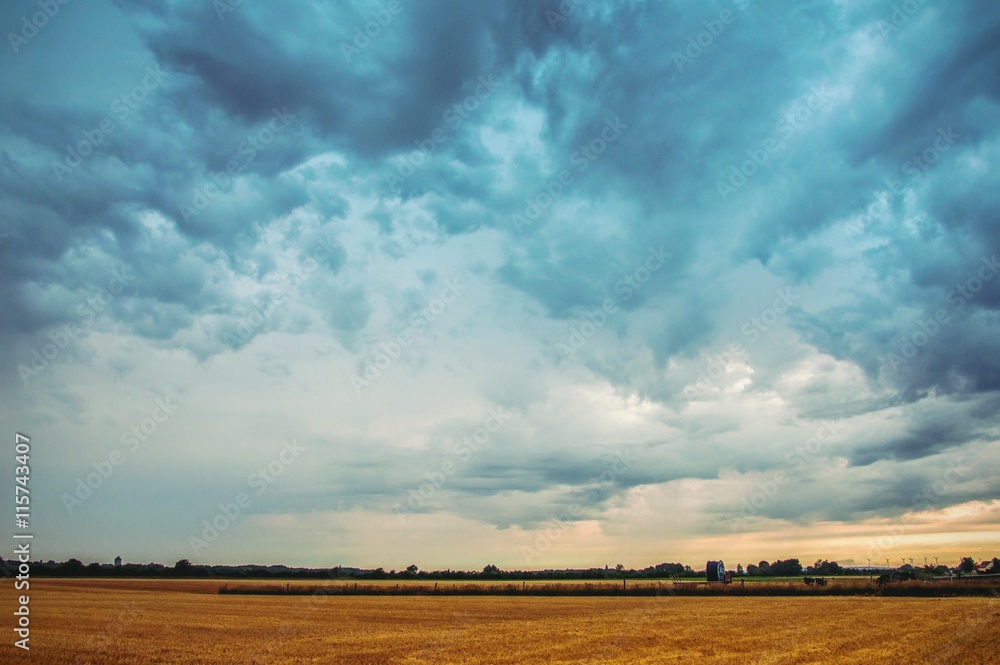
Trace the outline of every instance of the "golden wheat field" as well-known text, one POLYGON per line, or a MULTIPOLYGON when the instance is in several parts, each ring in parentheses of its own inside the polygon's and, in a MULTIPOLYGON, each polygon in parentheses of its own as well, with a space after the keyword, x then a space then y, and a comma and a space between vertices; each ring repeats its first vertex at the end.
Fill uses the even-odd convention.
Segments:
MULTIPOLYGON (((219 581, 127 580, 33 580, 31 586, 31 653, 4 644, 4 662, 123 664, 138 663, 763 663, 771 664, 828 663, 1000 663, 1000 602, 992 598, 785 597, 626 597, 244 596, 218 595, 219 581)), ((5 607, 13 606, 13 590, 7 588, 5 607)))

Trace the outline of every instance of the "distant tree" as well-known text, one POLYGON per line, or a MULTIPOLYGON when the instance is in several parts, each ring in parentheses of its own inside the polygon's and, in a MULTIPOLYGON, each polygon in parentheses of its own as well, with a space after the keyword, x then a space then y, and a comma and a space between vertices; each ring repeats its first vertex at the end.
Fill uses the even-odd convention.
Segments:
POLYGON ((417 565, 413 564, 406 567, 406 573, 412 577, 416 575, 419 570, 417 565))
POLYGON ((958 567, 962 573, 970 573, 974 570, 976 565, 975 560, 971 557, 963 557, 958 567))
POLYGON ((765 561, 761 561, 758 566, 758 574, 762 576, 769 576, 773 577, 784 576, 796 576, 802 574, 803 569, 798 559, 789 559, 787 560, 779 560, 769 563, 765 561))
POLYGON ((682 575, 685 571, 685 565, 678 563, 659 563, 653 569, 653 576, 677 576, 682 575))
POLYGON ((485 566, 481 574, 484 577, 490 579, 497 579, 500 577, 501 571, 496 565, 490 564, 485 566))
POLYGON ((624 571, 624 565, 620 563, 616 565, 616 571, 621 575, 624 571))
POLYGON ((817 560, 813 565, 808 567, 806 571, 807 572, 812 575, 839 575, 844 574, 844 570, 836 561, 832 562, 825 560, 817 560))
POLYGON ((73 558, 62 564, 59 564, 58 569, 61 574, 80 575, 85 572, 85 567, 83 563, 77 559, 73 558))
POLYGON ((798 576, 802 574, 803 569, 798 559, 789 559, 787 560, 779 560, 774 562, 768 567, 768 571, 764 574, 770 576, 798 576))
POLYGON ((741 576, 746 574, 742 565, 743 564, 737 564, 737 567, 736 574, 741 576))
POLYGON ((746 568, 747 575, 752 576, 756 576, 760 575, 760 570, 759 566, 751 563, 746 568))

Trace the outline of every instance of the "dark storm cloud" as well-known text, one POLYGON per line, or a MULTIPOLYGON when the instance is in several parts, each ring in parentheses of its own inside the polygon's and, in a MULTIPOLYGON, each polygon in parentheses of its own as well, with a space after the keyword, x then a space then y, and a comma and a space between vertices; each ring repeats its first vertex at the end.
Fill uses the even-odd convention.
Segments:
MULTIPOLYGON (((882 285, 878 297, 865 296, 823 314, 829 317, 823 337, 809 336, 820 349, 859 362, 873 377, 884 371, 884 378, 904 392, 918 396, 932 390, 953 392, 997 390, 995 323, 1000 287, 988 267, 979 284, 976 273, 995 252, 999 216, 989 203, 999 186, 995 172, 970 168, 968 160, 995 145, 997 124, 997 69, 1000 58, 997 36, 1000 20, 994 6, 980 4, 944 7, 934 24, 909 25, 891 34, 889 45, 897 59, 860 91, 861 104, 868 104, 876 121, 865 125, 853 120, 854 136, 844 136, 851 167, 867 165, 869 182, 845 172, 845 178, 825 169, 825 184, 816 177, 807 188, 811 195, 798 197, 778 219, 795 219, 818 227, 844 215, 862 212, 873 193, 893 185, 899 189, 890 194, 894 225, 872 224, 871 235, 889 241, 867 253, 882 285), (893 364, 890 353, 898 354, 915 335, 923 342, 921 324, 943 309, 949 319, 912 360, 893 364), (901 218, 917 214, 900 196, 908 189, 926 212, 917 235, 901 226, 901 218), (901 304, 919 309, 919 317, 902 324, 893 314, 901 304), (878 87, 894 89, 894 102, 873 104, 878 87), (974 294, 961 290, 970 279, 977 290, 974 294), (824 202, 823 191, 836 195, 824 202), (903 63, 920 65, 908 71, 903 63)), ((900 439, 899 445, 908 450, 911 441, 900 439)))
POLYGON ((857 465, 867 465, 883 459, 909 460, 939 453, 943 450, 982 439, 981 435, 959 422, 936 422, 922 424, 916 428, 875 447, 856 450, 851 461, 857 465))
MULTIPOLYGON (((952 24, 959 32, 952 39, 932 44, 929 59, 926 55, 921 76, 907 79, 900 92, 903 98, 889 113, 884 127, 877 129, 875 135, 864 136, 865 144, 857 146, 860 153, 855 157, 893 156, 903 161, 911 151, 920 148, 921 136, 931 136, 939 127, 951 125, 969 125, 970 136, 975 142, 987 136, 988 129, 966 122, 975 118, 970 103, 979 98, 1000 99, 1000 87, 996 75, 1000 68, 1000 26, 995 7, 983 2, 941 7, 945 21, 952 24)), ((933 26, 923 32, 915 31, 906 37, 908 45, 915 46, 939 35, 940 26, 933 26)))
MULTIPOLYGON (((370 19, 366 12, 315 6, 295 15, 247 5, 220 17, 210 3, 121 3, 117 5, 131 18, 160 77, 153 101, 140 108, 141 123, 121 123, 93 149, 95 153, 64 178, 55 178, 51 170, 65 148, 112 114, 36 106, 14 99, 1 116, 7 131, 30 143, 42 161, 4 152, 2 194, 8 212, 8 248, 16 251, 3 255, 10 308, 5 308, 7 327, 33 332, 59 320, 24 302, 16 285, 26 278, 43 280, 68 249, 106 230, 113 232, 122 261, 151 271, 149 259, 132 251, 142 235, 135 218, 136 210, 156 210, 177 223, 182 233, 195 240, 208 240, 228 256, 254 244, 256 233, 272 219, 310 201, 320 210, 342 216, 347 208, 308 196, 301 185, 278 175, 323 149, 345 149, 363 160, 375 160, 396 150, 406 150, 438 124, 448 107, 467 93, 463 87, 488 71, 486 66, 494 56, 509 61, 528 43, 536 54, 568 32, 540 31, 541 13, 495 4, 489 10, 454 1, 410 5, 373 45, 348 58, 340 45, 352 38, 352 29, 370 19), (247 152, 246 142, 271 120, 276 108, 294 116, 294 125, 240 167, 236 185, 227 186, 202 209, 197 197, 219 183, 229 162, 247 152), (500 50, 492 55, 485 50, 495 31, 500 50), (30 244, 24 234, 28 227, 35 229, 30 244)), ((164 306, 186 296, 191 313, 233 305, 219 294, 207 300, 199 288, 180 285, 198 278, 190 270, 174 279, 143 275, 140 295, 164 306)), ((459 211, 441 210, 444 229, 475 228, 477 215, 464 222, 459 211)), ((330 323, 357 328, 350 308, 334 307, 330 323)), ((85 284, 98 276, 74 275, 74 282, 85 284)), ((170 327, 152 336, 170 336, 170 327)), ((177 266, 164 262, 161 272, 177 266)))
POLYGON ((480 6, 449 0, 407 4, 363 49, 356 46, 354 29, 369 23, 377 7, 366 10, 330 5, 311 5, 294 14, 246 4, 220 21, 211 5, 195 3, 149 7, 121 1, 124 10, 139 15, 149 47, 164 66, 191 76, 208 103, 238 117, 261 121, 276 107, 298 108, 323 142, 369 157, 408 147, 431 131, 449 105, 459 99, 463 84, 487 72, 491 59, 509 60, 530 40, 537 51, 557 35, 538 31, 538 14, 515 3, 496 3, 480 6), (487 50, 491 43, 499 49, 495 54, 487 50))

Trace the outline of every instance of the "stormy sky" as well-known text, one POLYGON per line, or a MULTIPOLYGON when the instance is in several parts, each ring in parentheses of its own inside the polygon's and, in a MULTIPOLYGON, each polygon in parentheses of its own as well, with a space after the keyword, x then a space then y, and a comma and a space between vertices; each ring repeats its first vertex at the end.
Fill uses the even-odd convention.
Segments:
MULTIPOLYGON (((1000 9, 995 2, 588 0, 262 2, 18 0, 0 7, 0 372, 0 412, 13 448, 14 431, 32 437, 32 526, 42 558, 315 565, 540 568, 796 558, 857 562, 997 554, 1000 501, 1000 9)), ((14 477, 13 455, 4 455, 0 473, 14 477)))

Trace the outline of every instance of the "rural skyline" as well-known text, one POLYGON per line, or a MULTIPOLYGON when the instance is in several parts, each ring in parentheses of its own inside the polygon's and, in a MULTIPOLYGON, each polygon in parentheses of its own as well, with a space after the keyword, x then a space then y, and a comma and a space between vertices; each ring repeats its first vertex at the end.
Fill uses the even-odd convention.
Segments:
MULTIPOLYGON (((0 415, 9 432, 30 436, 33 556, 45 560, 275 564, 310 567, 532 570, 685 563, 828 559, 855 566, 992 558, 1000 551, 1000 122, 1000 8, 989 2, 563 1, 254 3, 30 0, 0 7, 0 310, 0 415)), ((6 454, 0 469, 9 480, 17 463, 6 454)), ((0 526, 15 533, 14 514, 4 511, 0 526)))

